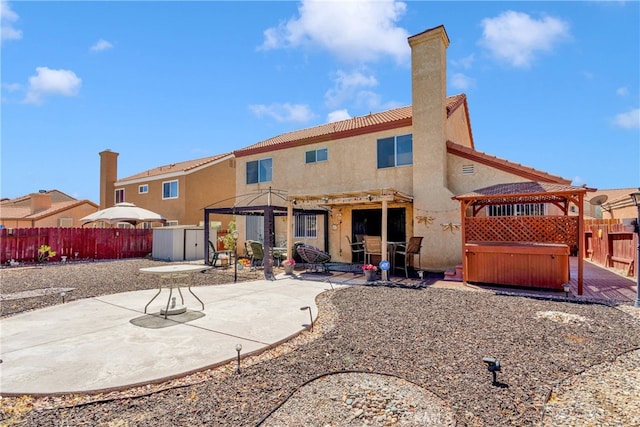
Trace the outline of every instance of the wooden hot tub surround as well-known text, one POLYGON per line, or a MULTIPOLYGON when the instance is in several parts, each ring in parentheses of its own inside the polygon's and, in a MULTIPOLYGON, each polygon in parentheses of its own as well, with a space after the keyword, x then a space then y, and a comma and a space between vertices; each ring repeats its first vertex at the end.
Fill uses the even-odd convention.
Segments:
POLYGON ((569 246, 564 244, 557 244, 522 242, 466 242, 465 247, 465 255, 467 266, 467 282, 474 282, 521 286, 559 290, 563 290, 563 284, 569 283, 569 246))
POLYGON ((558 177, 557 182, 519 182, 495 185, 452 197, 461 203, 463 282, 467 281, 562 290, 562 285, 569 282, 569 253, 578 253, 578 294, 582 296, 584 243, 580 237, 584 229, 584 194, 595 189, 570 185, 558 177), (527 215, 489 216, 487 207, 499 205, 523 206, 529 204, 543 204, 547 206, 544 215, 527 215), (573 207, 577 208, 575 214, 571 214, 573 207), (555 208, 556 214, 548 214, 555 208))

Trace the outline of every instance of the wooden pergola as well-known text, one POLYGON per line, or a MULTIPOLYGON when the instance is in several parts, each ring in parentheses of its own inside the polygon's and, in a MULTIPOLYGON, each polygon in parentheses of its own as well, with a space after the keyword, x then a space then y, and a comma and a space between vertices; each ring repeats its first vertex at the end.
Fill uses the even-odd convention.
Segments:
POLYGON ((503 251, 507 254, 512 243, 514 252, 518 244, 548 245, 561 244, 566 245, 573 251, 577 250, 578 262, 578 295, 583 294, 584 245, 584 212, 583 205, 586 192, 596 190, 585 187, 539 182, 518 182, 490 186, 452 197, 460 202, 462 229, 461 237, 462 241, 463 281, 467 282, 469 264, 467 246, 471 243, 495 243, 503 246, 503 251), (542 203, 558 207, 562 215, 527 215, 522 212, 507 216, 484 216, 484 208, 497 205, 521 205, 542 203), (571 205, 577 206, 577 215, 570 215, 571 205))

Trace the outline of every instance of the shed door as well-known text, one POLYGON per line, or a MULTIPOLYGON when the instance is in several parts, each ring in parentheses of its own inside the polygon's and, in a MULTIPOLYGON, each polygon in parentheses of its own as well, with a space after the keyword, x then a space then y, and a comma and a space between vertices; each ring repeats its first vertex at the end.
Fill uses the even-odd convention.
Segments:
POLYGON ((192 229, 186 229, 185 232, 185 254, 184 259, 189 261, 194 260, 204 259, 204 230, 192 229))

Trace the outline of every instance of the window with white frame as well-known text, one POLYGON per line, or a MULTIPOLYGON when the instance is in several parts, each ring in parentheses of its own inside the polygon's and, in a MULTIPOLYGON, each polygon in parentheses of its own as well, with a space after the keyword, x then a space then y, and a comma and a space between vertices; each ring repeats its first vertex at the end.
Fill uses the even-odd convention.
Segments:
POLYGON ((148 193, 148 184, 141 184, 143 185, 139 185, 138 190, 139 194, 144 194, 148 193))
POLYGON ((254 161, 250 161, 246 163, 246 184, 253 184, 263 182, 268 182, 272 181, 272 158, 267 158, 254 161))
POLYGON ((544 203, 532 203, 530 204, 499 205, 492 205, 487 207, 487 212, 488 216, 544 216, 546 212, 544 203))
POLYGON ((119 188, 115 190, 115 204, 120 203, 125 201, 125 189, 123 188, 119 188))
POLYGON ((175 181, 171 181, 163 182, 163 194, 162 198, 165 199, 169 199, 178 198, 178 180, 173 180, 175 181))
POLYGON ((328 151, 327 147, 322 149, 313 150, 305 152, 305 162, 308 163, 314 163, 318 162, 327 161, 328 159, 328 151))
POLYGON ((295 216, 294 235, 295 238, 317 238, 317 218, 315 214, 299 214, 295 216))
POLYGON ((377 140, 377 168, 387 168, 408 165, 412 165, 412 134, 408 134, 406 135, 396 136, 377 140))

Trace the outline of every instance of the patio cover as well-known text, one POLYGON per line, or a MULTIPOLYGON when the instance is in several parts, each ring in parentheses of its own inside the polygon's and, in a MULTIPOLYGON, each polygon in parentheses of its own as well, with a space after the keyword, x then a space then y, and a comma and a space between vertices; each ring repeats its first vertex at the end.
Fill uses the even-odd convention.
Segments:
POLYGON ((452 199, 460 201, 461 213, 463 262, 465 262, 464 249, 466 243, 465 218, 469 207, 474 218, 482 208, 491 205, 505 205, 531 203, 548 203, 558 206, 566 217, 569 213, 569 206, 572 202, 578 209, 578 294, 582 296, 583 288, 584 250, 584 242, 582 237, 584 233, 584 197, 587 191, 597 191, 585 186, 575 186, 552 183, 531 181, 533 182, 522 182, 499 184, 475 190, 471 192, 452 197, 452 199))
MULTIPOLYGON (((388 238, 387 227, 387 211, 389 203, 413 203, 413 197, 392 188, 384 188, 359 191, 332 193, 289 195, 289 199, 294 205, 301 206, 326 206, 328 209, 334 206, 367 204, 370 205, 381 205, 382 217, 381 244, 383 248, 387 247, 388 238)), ((383 280, 387 280, 387 271, 382 270, 383 280)), ((383 261, 387 256, 387 252, 383 250, 383 261)))
MULTIPOLYGON (((275 216, 287 216, 289 226, 287 229, 287 247, 289 252, 293 246, 293 240, 291 232, 291 227, 293 215, 297 213, 323 215, 325 230, 328 226, 328 210, 318 208, 314 209, 294 208, 293 203, 289 203, 289 206, 265 205, 256 205, 221 207, 208 207, 204 209, 204 223, 209 225, 209 218, 212 213, 219 214, 250 216, 264 216, 264 240, 263 244, 265 254, 270 254, 274 244, 273 228, 275 216)), ((272 262, 270 257, 265 258, 270 262, 265 262, 264 267, 264 272, 265 278, 269 280, 273 279, 272 262)), ((209 242, 209 228, 205 226, 205 242, 209 242)), ((205 245, 205 260, 209 258, 209 245, 205 245)), ((325 233, 325 246, 328 246, 328 237, 325 233)), ((287 256, 291 256, 290 252, 287 256)))

